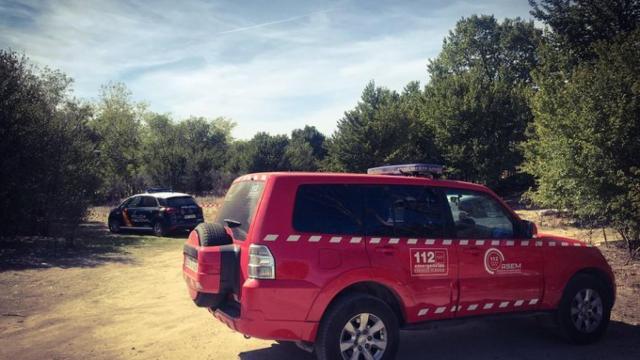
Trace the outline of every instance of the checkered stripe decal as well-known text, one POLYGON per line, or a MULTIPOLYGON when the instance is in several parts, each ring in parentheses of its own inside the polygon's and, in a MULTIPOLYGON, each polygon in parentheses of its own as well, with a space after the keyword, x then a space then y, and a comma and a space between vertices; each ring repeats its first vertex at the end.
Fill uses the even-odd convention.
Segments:
POLYGON ((500 309, 520 309, 538 304, 539 299, 535 298, 533 299, 522 299, 514 301, 496 301, 480 303, 474 303, 462 305, 458 305, 434 307, 428 307, 420 308, 417 313, 418 317, 423 317, 429 314, 455 313, 463 310, 469 312, 485 310, 490 310, 495 308, 500 309))
POLYGON ((369 244, 392 245, 404 243, 419 246, 423 245, 446 246, 451 246, 456 244, 460 246, 493 246, 516 247, 592 247, 592 245, 581 242, 571 243, 564 241, 535 239, 527 240, 515 240, 509 239, 497 240, 486 239, 480 240, 458 239, 403 238, 391 237, 373 237, 367 238, 360 236, 307 235, 291 234, 282 235, 277 234, 268 234, 263 237, 264 242, 283 241, 291 243, 321 243, 340 244, 344 243, 357 244, 368 242, 369 244))

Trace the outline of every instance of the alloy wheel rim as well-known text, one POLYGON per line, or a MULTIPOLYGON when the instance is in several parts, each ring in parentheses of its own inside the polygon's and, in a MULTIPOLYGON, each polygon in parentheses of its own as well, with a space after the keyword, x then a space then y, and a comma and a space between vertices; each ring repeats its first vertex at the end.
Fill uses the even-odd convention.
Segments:
POLYGON ((598 328, 602 321, 604 310, 602 299, 597 291, 587 288, 579 291, 572 300, 571 309, 571 319, 576 329, 583 333, 592 333, 598 328))
POLYGON ((378 360, 382 358, 388 343, 388 338, 385 323, 378 317, 369 313, 360 313, 351 318, 345 325, 341 333, 339 345, 342 358, 346 360, 357 360, 361 359, 372 360, 378 360))

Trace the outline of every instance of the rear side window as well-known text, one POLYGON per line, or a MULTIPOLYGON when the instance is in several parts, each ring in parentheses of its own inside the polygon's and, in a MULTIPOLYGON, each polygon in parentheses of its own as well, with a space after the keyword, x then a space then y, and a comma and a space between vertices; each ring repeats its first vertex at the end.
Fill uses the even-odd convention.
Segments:
POLYGON ((174 197, 163 199, 161 199, 161 204, 164 206, 172 207, 191 206, 197 206, 197 204, 195 200, 190 196, 182 196, 178 197, 174 197))
POLYGON ((453 189, 448 189, 446 194, 454 223, 456 236, 459 238, 507 238, 515 236, 513 221, 511 217, 508 213, 495 199, 488 195, 480 192, 469 191, 453 189))
POLYGON ((241 225, 231 228, 235 240, 245 240, 250 229, 250 225, 253 220, 259 199, 262 195, 264 187, 264 182, 252 181, 244 181, 233 184, 228 191, 226 195, 222 206, 216 220, 219 224, 224 224, 224 220, 230 220, 238 223, 241 225))
POLYGON ((434 189, 422 186, 387 185, 389 186, 369 186, 364 189, 365 208, 364 212, 367 235, 374 236, 421 237, 442 237, 446 235, 447 225, 446 221, 447 217, 446 210, 442 199, 434 189))
POLYGON ((154 197, 148 196, 143 196, 140 205, 138 206, 143 207, 156 207, 158 206, 156 201, 154 197))
POLYGON ((360 187, 355 185, 333 184, 323 184, 321 185, 301 185, 298 189, 296 197, 293 218, 293 226, 296 231, 329 234, 339 234, 350 235, 362 233, 361 198, 360 187))

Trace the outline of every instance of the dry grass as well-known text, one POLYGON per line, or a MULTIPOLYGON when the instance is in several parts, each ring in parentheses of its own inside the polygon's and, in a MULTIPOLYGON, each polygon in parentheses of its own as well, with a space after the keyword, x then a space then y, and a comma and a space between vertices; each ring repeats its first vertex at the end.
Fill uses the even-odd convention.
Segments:
POLYGON ((617 232, 611 228, 601 229, 581 228, 574 225, 571 219, 554 213, 548 214, 549 210, 516 210, 516 213, 523 219, 531 221, 537 225, 539 232, 578 239, 593 244, 601 244, 605 243, 605 230, 607 242, 616 242, 622 240, 617 232))

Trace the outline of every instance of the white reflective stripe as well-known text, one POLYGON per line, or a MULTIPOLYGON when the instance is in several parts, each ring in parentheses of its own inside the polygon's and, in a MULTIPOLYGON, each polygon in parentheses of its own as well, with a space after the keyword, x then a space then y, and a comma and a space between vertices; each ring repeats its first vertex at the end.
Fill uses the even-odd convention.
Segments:
POLYGON ((428 245, 433 245, 435 244, 435 240, 433 239, 426 239, 425 244, 428 245))
POLYGON ((506 308, 509 304, 509 302, 507 301, 503 301, 505 302, 501 302, 499 306, 499 308, 506 308))
POLYGON ((289 235, 286 241, 289 242, 295 242, 299 240, 300 239, 300 235, 289 235))
POLYGON ((469 311, 473 311, 477 309, 479 305, 477 304, 472 304, 468 306, 467 310, 469 311))
POLYGON ((560 244, 564 247, 568 246, 569 244, 567 242, 563 242, 560 244))
POLYGON ((435 311, 436 314, 439 314, 443 313, 446 309, 446 307, 442 306, 443 307, 438 307, 435 311))
POLYGON ((398 244, 399 240, 399 238, 390 238, 388 243, 391 244, 398 244))
POLYGON ((536 241, 535 245, 537 246, 535 247, 539 247, 543 245, 543 242, 541 241, 536 241))
POLYGON ((521 243, 522 246, 529 246, 529 241, 527 240, 523 241, 521 243))
POLYGON ((417 243, 417 239, 415 238, 411 238, 407 240, 407 243, 410 244, 415 244, 417 243))
POLYGON ((360 243, 362 239, 361 237, 352 237, 350 241, 350 243, 360 243))
POLYGON ((483 306, 483 310, 484 308, 485 310, 493 308, 494 304, 495 303, 487 303, 483 306))
POLYGON ((444 239, 446 240, 443 240, 442 244, 445 245, 451 245, 452 241, 453 240, 448 239, 444 239))
POLYGON ((319 242, 321 240, 322 236, 314 235, 315 236, 310 236, 309 238, 309 242, 319 242))
POLYGON ((512 246, 514 245, 514 241, 508 240, 510 241, 506 241, 506 246, 512 246))
POLYGON ((551 241, 548 243, 550 247, 554 247, 556 246, 556 242, 555 241, 551 241))
POLYGON ((454 306, 451 307, 450 312, 454 312, 459 311, 461 307, 459 306, 454 305, 454 306))
POLYGON ((574 246, 579 247, 582 245, 579 243, 574 243, 574 246))
POLYGON ((265 236, 264 241, 275 241, 278 237, 278 235, 276 234, 269 234, 265 236))
POLYGON ((428 308, 422 308, 424 309, 420 309, 418 313, 418 316, 423 316, 427 314, 428 312, 428 308))
POLYGON ((331 237, 330 242, 331 243, 340 243, 342 239, 342 237, 331 237))
POLYGON ((371 244, 376 244, 380 243, 381 239, 382 238, 377 237, 375 238, 371 238, 370 241, 371 244))
POLYGON ((525 300, 518 300, 516 301, 515 301, 514 305, 515 307, 519 307, 519 306, 523 305, 524 301, 525 300))
POLYGON ((467 240, 460 240, 460 245, 468 245, 469 241, 467 240))
POLYGON ((476 240, 475 243, 475 245, 480 245, 478 246, 484 245, 485 241, 486 240, 476 240))
POLYGON ((492 246, 496 246, 500 245, 500 241, 498 240, 493 240, 491 243, 492 246))
POLYGON ((536 298, 537 299, 532 299, 529 301, 529 305, 534 305, 538 303, 538 299, 536 298))

